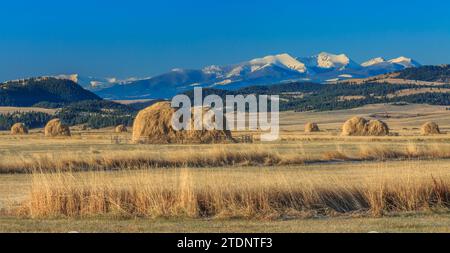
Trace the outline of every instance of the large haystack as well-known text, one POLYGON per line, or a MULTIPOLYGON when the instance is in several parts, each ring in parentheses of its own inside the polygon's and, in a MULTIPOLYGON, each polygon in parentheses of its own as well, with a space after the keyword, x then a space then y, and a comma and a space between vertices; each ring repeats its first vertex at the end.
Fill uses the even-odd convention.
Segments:
POLYGON ((433 122, 426 122, 421 128, 421 134, 424 135, 428 135, 439 134, 441 133, 439 127, 437 123, 433 122))
POLYGON ((128 131, 126 126, 121 124, 121 125, 116 126, 115 129, 115 133, 123 133, 128 131))
POLYGON ((389 129, 388 125, 384 122, 379 120, 370 120, 368 124, 367 125, 367 131, 366 135, 371 136, 384 136, 389 135, 389 129))
POLYGON ((320 130, 317 124, 315 123, 308 122, 305 126, 304 131, 306 132, 304 133, 319 132, 320 130))
POLYGON ((45 127, 44 131, 46 137, 66 136, 70 136, 71 135, 69 127, 63 124, 62 123, 59 118, 58 120, 57 118, 49 121, 45 127))
POLYGON ((372 120, 368 121, 361 117, 353 117, 344 123, 342 130, 342 135, 347 136, 384 136, 389 134, 389 129, 388 125, 384 122, 379 120, 372 120))
POLYGON ((28 130, 24 123, 15 123, 11 128, 11 134, 14 135, 23 135, 28 134, 28 130))
MULTIPOLYGON (((183 130, 177 131, 172 128, 172 117, 176 110, 167 102, 159 102, 139 112, 134 122, 132 140, 135 143, 151 143, 155 144, 174 143, 215 143, 224 142, 232 140, 231 133, 230 131, 223 130, 183 130)), ((193 116, 191 122, 191 127, 193 124, 193 116)))
POLYGON ((366 135, 367 131, 367 120, 361 117, 353 117, 345 122, 342 128, 342 135, 347 136, 357 136, 366 135))

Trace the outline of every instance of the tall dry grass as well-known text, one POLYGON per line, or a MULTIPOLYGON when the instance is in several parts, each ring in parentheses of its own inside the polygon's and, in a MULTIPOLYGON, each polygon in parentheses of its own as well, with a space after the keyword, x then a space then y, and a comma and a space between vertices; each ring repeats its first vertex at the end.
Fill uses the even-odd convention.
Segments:
POLYGON ((300 173, 295 171, 278 172, 271 170, 263 171, 255 170, 251 171, 241 170, 236 171, 191 169, 174 169, 110 173, 105 172, 34 174, 29 200, 14 212, 31 217, 75 217, 79 218, 100 215, 114 215, 122 217, 210 217, 273 218, 321 215, 360 214, 381 215, 393 212, 418 211, 440 208, 450 209, 450 176, 447 169, 436 171, 434 176, 420 170, 412 163, 413 171, 405 167, 403 171, 383 167, 374 175, 367 174, 364 180, 352 180, 348 174, 337 178, 311 172, 300 173))
POLYGON ((132 169, 197 167, 197 168, 216 167, 268 166, 295 165, 310 163, 320 163, 334 161, 374 161, 420 159, 450 159, 450 146, 442 144, 422 145, 412 143, 406 146, 392 147, 385 145, 361 145, 355 150, 346 150, 338 148, 334 151, 318 152, 310 153, 299 147, 290 148, 282 152, 278 150, 268 148, 262 145, 247 145, 242 148, 236 148, 228 149, 226 145, 222 146, 214 146, 210 149, 200 151, 193 148, 189 148, 175 152, 146 153, 145 151, 116 151, 106 154, 98 154, 94 152, 87 152, 80 155, 69 154, 65 155, 57 154, 40 154, 24 157, 17 156, 10 159, 1 159, 0 164, 0 173, 17 173, 75 171, 122 170, 132 169))

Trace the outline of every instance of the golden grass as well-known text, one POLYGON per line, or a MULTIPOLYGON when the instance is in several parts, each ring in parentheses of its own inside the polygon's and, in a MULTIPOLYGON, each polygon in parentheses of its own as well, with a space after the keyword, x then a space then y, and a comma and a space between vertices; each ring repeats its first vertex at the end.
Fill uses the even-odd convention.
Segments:
POLYGON ((289 147, 286 151, 270 149, 263 145, 245 145, 238 147, 229 148, 225 145, 212 147, 208 149, 200 150, 193 148, 180 149, 176 152, 161 152, 153 153, 142 151, 133 151, 113 152, 102 154, 94 150, 80 154, 70 154, 66 155, 56 154, 39 154, 23 157, 18 156, 13 158, 0 161, 0 173, 61 172, 74 171, 123 170, 134 170, 152 168, 168 168, 195 167, 199 168, 232 166, 236 167, 249 166, 270 166, 297 165, 315 163, 323 163, 335 161, 372 161, 430 159, 450 159, 450 146, 442 144, 423 144, 411 143, 405 146, 391 147, 384 145, 358 145, 355 150, 341 149, 338 144, 337 150, 316 152, 312 154, 306 151, 300 146, 289 147))
POLYGON ((276 170, 251 170, 173 169, 111 173, 105 172, 34 174, 28 199, 20 208, 14 210, 14 214, 35 218, 62 217, 71 217, 80 218, 99 215, 115 215, 119 217, 178 217, 201 218, 207 217, 222 218, 259 218, 263 219, 306 217, 321 215, 331 216, 347 214, 358 214, 378 216, 395 212, 425 211, 450 208, 450 175, 447 168, 425 170, 417 163, 403 163, 403 170, 394 170, 386 166, 373 169, 362 179, 354 180, 351 175, 328 176, 322 171, 318 173, 307 171, 300 172, 295 170, 280 172, 276 170))

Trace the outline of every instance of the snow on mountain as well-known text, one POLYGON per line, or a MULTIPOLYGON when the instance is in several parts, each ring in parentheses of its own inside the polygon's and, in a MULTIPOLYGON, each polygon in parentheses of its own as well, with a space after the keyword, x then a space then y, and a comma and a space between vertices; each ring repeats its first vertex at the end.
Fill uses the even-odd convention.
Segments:
POLYGON ((215 65, 213 65, 203 68, 203 72, 206 74, 216 75, 216 78, 235 78, 245 76, 251 73, 257 72, 262 70, 266 68, 270 68, 277 67, 290 71, 301 73, 305 73, 307 70, 306 66, 288 54, 281 54, 277 55, 272 55, 261 58, 257 58, 249 61, 227 66, 220 67, 215 65))
POLYGON ((380 63, 386 62, 386 60, 385 59, 381 57, 376 57, 378 58, 374 58, 362 63, 361 66, 366 67, 372 66, 380 63))
POLYGON ((300 73, 305 73, 307 69, 304 63, 300 62, 288 54, 284 53, 286 54, 281 54, 273 56, 267 56, 263 58, 259 58, 251 60, 249 63, 253 68, 252 67, 252 72, 259 70, 259 69, 274 65, 280 67, 296 71, 300 73))
POLYGON ((82 76, 78 74, 60 74, 62 75, 57 75, 52 77, 59 79, 65 79, 70 80, 78 84, 84 88, 91 91, 96 90, 107 88, 119 84, 125 84, 129 83, 134 82, 141 79, 136 78, 118 79, 114 77, 104 78, 99 78, 88 76, 82 76))
MULTIPOLYGON (((305 81, 318 82, 337 81, 355 78, 363 78, 392 72, 415 66, 421 66, 411 58, 401 57, 387 61, 380 57, 374 58, 361 64, 357 63, 344 54, 335 54, 323 52, 313 56, 295 58, 288 54, 271 55, 235 64, 221 66, 211 65, 199 70, 177 69, 151 78, 138 80, 127 85, 119 85, 125 82, 111 79, 93 79, 88 82, 90 89, 96 90, 98 95, 107 98, 119 99, 142 98, 169 98, 174 95, 190 90, 194 87, 213 87, 223 89, 231 89, 259 85, 268 85, 293 81, 305 81), (97 89, 98 85, 105 88, 97 89)), ((82 78, 78 77, 78 83, 82 82, 82 78)))
POLYGON ((298 58, 300 61, 305 62, 306 66, 310 68, 316 68, 332 70, 344 70, 348 68, 360 68, 360 65, 350 59, 347 55, 343 54, 338 55, 325 52, 322 52, 317 55, 302 58, 298 58))
POLYGON ((421 66, 421 64, 420 64, 414 60, 413 59, 402 56, 397 58, 389 60, 390 63, 393 63, 401 65, 406 68, 415 67, 421 66))

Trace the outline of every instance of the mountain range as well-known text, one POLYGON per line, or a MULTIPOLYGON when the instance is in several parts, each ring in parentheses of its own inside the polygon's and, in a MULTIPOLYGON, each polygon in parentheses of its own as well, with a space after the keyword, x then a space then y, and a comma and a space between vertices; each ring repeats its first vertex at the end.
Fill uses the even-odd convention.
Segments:
POLYGON ((196 87, 203 87, 233 90, 245 87, 259 85, 269 85, 295 81, 306 81, 323 83, 340 81, 355 78, 365 78, 401 70, 408 68, 422 66, 417 61, 403 56, 388 60, 380 57, 374 58, 360 64, 356 62, 344 54, 335 54, 323 52, 316 55, 307 57, 294 57, 286 53, 259 58, 244 62, 223 66, 212 65, 199 69, 174 69, 166 73, 149 78, 140 79, 134 78, 119 80, 115 78, 104 78, 84 77, 77 75, 60 75, 55 78, 69 79, 79 84, 84 88, 93 92, 103 98, 120 100, 169 98, 175 95, 192 89, 196 87))

